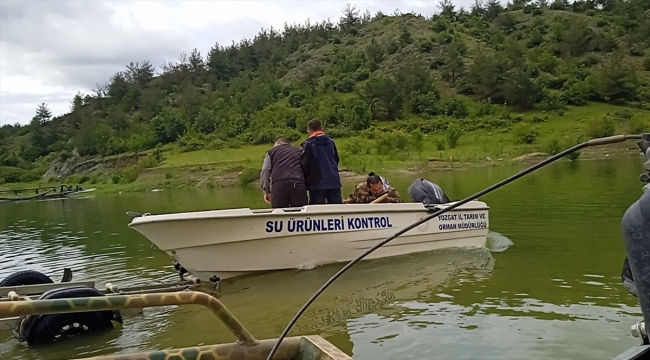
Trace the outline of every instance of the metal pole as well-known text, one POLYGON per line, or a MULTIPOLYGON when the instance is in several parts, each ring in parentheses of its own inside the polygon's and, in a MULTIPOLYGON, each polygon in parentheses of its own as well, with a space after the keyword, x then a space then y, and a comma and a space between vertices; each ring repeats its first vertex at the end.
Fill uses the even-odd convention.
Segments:
POLYGON ((238 339, 238 343, 244 346, 253 346, 259 342, 252 335, 219 300, 203 292, 189 291, 183 291, 174 293, 158 293, 138 295, 118 295, 98 297, 70 298, 54 299, 50 300, 14 301, 0 303, 0 318, 25 315, 63 313, 121 309, 140 309, 146 307, 193 304, 204 306, 211 310, 238 339))

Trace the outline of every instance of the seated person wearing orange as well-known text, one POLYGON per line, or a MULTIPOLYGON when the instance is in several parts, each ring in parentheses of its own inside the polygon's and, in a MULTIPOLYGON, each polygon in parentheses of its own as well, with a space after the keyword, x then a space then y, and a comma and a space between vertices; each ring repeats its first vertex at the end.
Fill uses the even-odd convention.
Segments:
POLYGON ((380 202, 385 203, 402 203, 403 201, 398 192, 392 187, 391 187, 386 179, 371 172, 366 181, 355 186, 354 192, 342 201, 347 204, 352 203, 370 203, 385 194, 389 195, 380 202))

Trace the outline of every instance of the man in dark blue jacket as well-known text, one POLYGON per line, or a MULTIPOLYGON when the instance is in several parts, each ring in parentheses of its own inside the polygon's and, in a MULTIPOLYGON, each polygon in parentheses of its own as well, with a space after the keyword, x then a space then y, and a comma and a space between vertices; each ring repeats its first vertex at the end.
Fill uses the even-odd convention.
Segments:
POLYGON ((309 204, 342 204, 341 185, 342 187, 338 170, 339 158, 337 149, 335 143, 329 136, 324 133, 320 120, 310 120, 307 125, 307 129, 309 137, 306 141, 301 144, 303 150, 300 162, 306 179, 307 187, 309 191, 309 204))

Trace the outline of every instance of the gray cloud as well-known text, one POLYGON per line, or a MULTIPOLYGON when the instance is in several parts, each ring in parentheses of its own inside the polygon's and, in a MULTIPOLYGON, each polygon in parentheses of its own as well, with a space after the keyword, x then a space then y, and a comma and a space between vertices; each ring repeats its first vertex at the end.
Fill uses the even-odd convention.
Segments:
POLYGON ((191 38, 188 34, 171 32, 162 34, 158 32, 142 29, 128 30, 118 26, 109 20, 115 11, 105 3, 94 1, 57 2, 53 1, 40 2, 35 1, 7 2, 3 1, 0 5, 0 11, 4 18, 0 26, 0 41, 3 47, 2 57, 7 67, 2 71, 17 75, 36 75, 47 85, 55 85, 87 87, 90 81, 98 81, 106 78, 129 62, 147 58, 158 59, 169 58, 177 55, 179 44, 188 44, 191 38))
POLYGON ((20 93, 16 94, 4 94, 0 99, 0 113, 4 114, 0 120, 0 125, 9 124, 14 124, 18 123, 23 124, 28 123, 35 114, 37 105, 44 102, 48 104, 54 115, 59 115, 69 111, 69 107, 73 94, 66 92, 53 92, 46 95, 40 95, 20 93))
MULTIPOLYGON (((137 3, 148 8, 133 8, 135 3, 122 1, 23 1, 1 0, 0 7, 0 125, 15 122, 26 123, 30 120, 38 103, 47 102, 55 116, 68 112, 70 100, 78 90, 88 94, 97 83, 105 83, 115 72, 124 70, 128 62, 148 60, 158 68, 163 62, 178 59, 181 52, 189 53, 195 46, 205 56, 210 48, 217 42, 223 45, 254 37, 261 28, 276 27, 284 22, 304 22, 308 17, 312 23, 328 19, 337 22, 346 3, 351 1, 299 1, 275 2, 277 13, 253 13, 258 4, 244 3, 203 2, 193 3, 192 14, 181 8, 188 3, 160 2, 137 3), (200 6, 211 6, 212 13, 202 12, 200 6), (225 13, 233 17, 224 22, 225 13), (181 12, 177 17, 175 11, 181 12)), ((362 12, 367 9, 373 14, 380 10, 390 15, 397 7, 403 12, 415 11, 428 16, 437 10, 437 3, 429 1, 359 1, 357 6, 362 12)), ((472 0, 464 0, 456 3, 468 7, 472 0)))

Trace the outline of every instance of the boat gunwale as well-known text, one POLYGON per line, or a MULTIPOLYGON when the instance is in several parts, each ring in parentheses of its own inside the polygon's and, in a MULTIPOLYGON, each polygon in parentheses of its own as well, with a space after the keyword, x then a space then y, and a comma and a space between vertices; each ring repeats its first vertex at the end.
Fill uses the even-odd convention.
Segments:
MULTIPOLYGON (((262 218, 269 217, 293 217, 302 215, 306 216, 339 215, 343 215, 367 213, 393 213, 397 212, 402 213, 406 212, 413 213, 432 213, 430 209, 423 205, 420 209, 403 207, 388 209, 389 206, 402 205, 408 204, 411 205, 421 203, 383 203, 381 204, 373 204, 373 211, 369 211, 364 207, 371 204, 349 204, 341 205, 348 208, 334 212, 330 211, 300 211, 308 206, 323 206, 323 205, 308 205, 304 207, 269 209, 259 209, 243 208, 175 213, 168 214, 146 215, 135 217, 127 226, 131 228, 136 226, 154 223, 184 221, 191 221, 224 219, 230 220, 240 218, 245 218, 254 216, 262 218), (233 211, 233 214, 217 214, 218 211, 233 211), (234 211, 251 211, 248 213, 239 213, 234 211), (296 211, 285 211, 290 209, 296 209, 296 211), (360 205, 366 205, 360 209, 360 205), (187 214, 184 216, 178 216, 182 214, 187 214)), ((480 203, 480 206, 472 207, 462 207, 469 204, 469 202, 449 211, 452 212, 479 211, 487 211, 491 208, 484 202, 480 201, 471 201, 474 203, 480 203)), ((436 204, 431 206, 447 207, 452 205, 457 202, 452 202, 445 204, 436 204)), ((331 209, 331 205, 325 205, 327 208, 331 209)), ((323 210, 327 210, 324 206, 323 210)))

